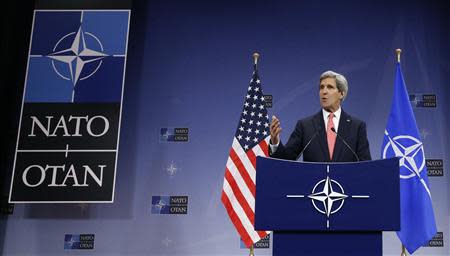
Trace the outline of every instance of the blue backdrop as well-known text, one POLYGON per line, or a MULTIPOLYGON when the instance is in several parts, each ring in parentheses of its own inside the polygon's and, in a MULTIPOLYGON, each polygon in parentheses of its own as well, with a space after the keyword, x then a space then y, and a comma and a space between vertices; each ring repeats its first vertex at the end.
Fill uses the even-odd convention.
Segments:
MULTIPOLYGON (((414 107, 415 113, 424 144, 427 159, 443 159, 445 175, 429 178, 439 233, 443 231, 444 247, 421 248, 416 255, 449 255, 448 176, 445 172, 449 160, 450 120, 446 115, 449 108, 450 56, 449 51, 450 35, 449 9, 444 1, 425 2, 421 1, 277 1, 134 1, 132 11, 115 198, 114 204, 38 205, 16 205, 6 224, 2 252, 6 255, 245 255, 249 252, 241 247, 239 238, 220 201, 225 165, 252 71, 252 52, 260 52, 259 72, 265 94, 273 95, 273 106, 268 115, 276 115, 282 121, 282 140, 286 141, 297 120, 319 111, 318 78, 323 71, 330 69, 346 75, 349 82, 349 93, 343 107, 347 112, 366 121, 372 157, 378 159, 391 103, 395 70, 395 48, 403 48, 402 61, 403 74, 410 94, 436 94, 437 108, 414 107), (188 196, 188 214, 152 214, 153 196, 188 196), (64 234, 95 234, 95 249, 91 251, 64 251, 64 234), (189 142, 167 142, 161 139, 161 128, 189 127, 189 142)), ((394 232, 383 235, 384 255, 400 255, 400 244, 394 232)), ((271 248, 256 250, 257 255, 271 255, 271 248)))

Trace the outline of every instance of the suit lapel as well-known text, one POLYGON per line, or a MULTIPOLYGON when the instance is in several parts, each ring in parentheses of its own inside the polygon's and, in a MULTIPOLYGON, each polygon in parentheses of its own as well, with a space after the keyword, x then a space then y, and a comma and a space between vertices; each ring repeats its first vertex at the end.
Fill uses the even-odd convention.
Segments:
POLYGON ((318 114, 314 117, 314 123, 316 131, 319 131, 318 137, 319 141, 320 147, 322 150, 325 157, 325 161, 329 162, 330 160, 329 152, 328 148, 325 125, 324 123, 322 110, 320 110, 318 114))
MULTIPOLYGON (((347 140, 349 134, 351 122, 351 117, 342 110, 340 119, 339 123, 338 132, 340 136, 341 137, 346 140, 347 140)), ((336 139, 335 148, 334 148, 332 161, 335 162, 339 158, 342 151, 345 146, 341 138, 337 137, 336 139)))

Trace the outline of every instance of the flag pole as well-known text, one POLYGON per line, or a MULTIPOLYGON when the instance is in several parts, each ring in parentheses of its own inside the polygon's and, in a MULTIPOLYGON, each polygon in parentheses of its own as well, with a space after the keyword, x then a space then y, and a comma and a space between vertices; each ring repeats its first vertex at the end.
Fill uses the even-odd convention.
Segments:
MULTIPOLYGON (((253 52, 253 56, 252 54, 254 60, 255 72, 257 68, 258 59, 260 56, 260 54, 256 52, 254 54, 253 52)), ((252 244, 250 248, 248 249, 250 249, 249 256, 254 256, 254 245, 252 244)))
MULTIPOLYGON (((402 50, 399 48, 395 50, 396 52, 397 58, 397 62, 400 63, 400 59, 402 50)), ((402 243, 402 250, 400 256, 407 256, 406 250, 404 245, 402 243)))
POLYGON ((397 50, 396 48, 397 62, 400 63, 400 56, 402 51, 399 47, 397 50))
POLYGON ((250 248, 250 251, 249 256, 254 256, 254 245, 252 244, 250 248))
POLYGON ((406 250, 403 244, 402 245, 402 251, 400 256, 407 256, 406 250))

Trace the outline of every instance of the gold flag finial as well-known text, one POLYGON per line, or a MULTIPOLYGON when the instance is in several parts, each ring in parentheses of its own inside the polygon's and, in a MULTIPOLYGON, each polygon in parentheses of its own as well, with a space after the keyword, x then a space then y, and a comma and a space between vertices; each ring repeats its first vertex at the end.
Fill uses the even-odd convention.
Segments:
POLYGON ((399 64, 400 62, 400 57, 402 50, 398 48, 397 50, 396 48, 397 60, 399 64))
POLYGON ((254 62, 254 64, 257 65, 258 59, 260 56, 260 54, 256 52, 253 54, 254 62))

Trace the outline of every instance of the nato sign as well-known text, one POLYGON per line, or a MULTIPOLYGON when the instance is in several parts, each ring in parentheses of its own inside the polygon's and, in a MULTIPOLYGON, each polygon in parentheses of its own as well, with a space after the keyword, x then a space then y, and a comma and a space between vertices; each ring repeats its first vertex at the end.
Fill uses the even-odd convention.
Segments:
POLYGON ((122 98, 124 85, 130 10, 36 10, 34 16, 21 114, 9 201, 15 203, 38 203, 113 202, 120 129, 122 98))

